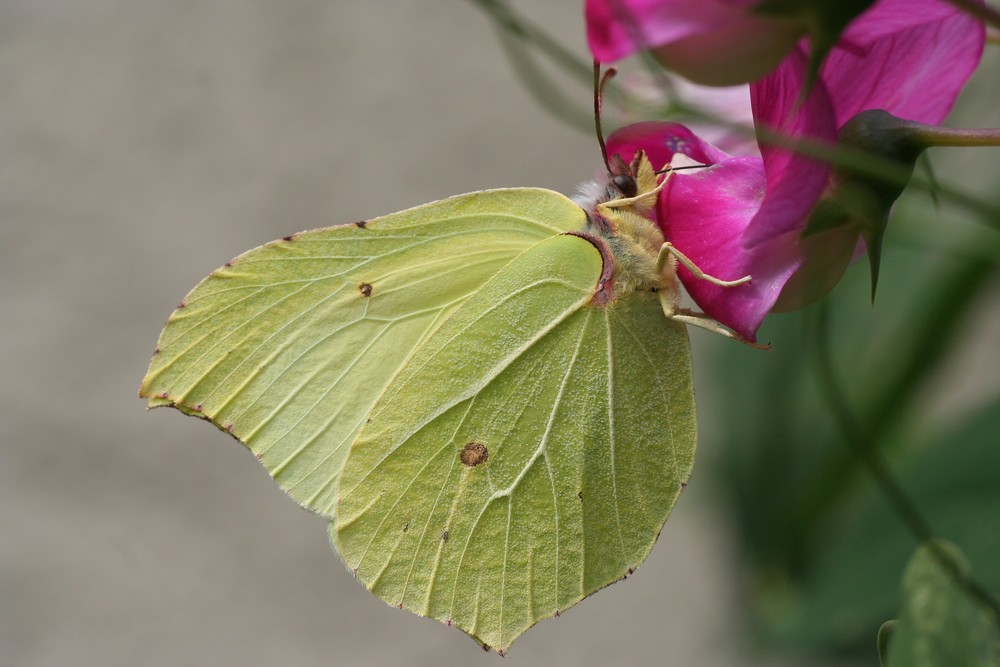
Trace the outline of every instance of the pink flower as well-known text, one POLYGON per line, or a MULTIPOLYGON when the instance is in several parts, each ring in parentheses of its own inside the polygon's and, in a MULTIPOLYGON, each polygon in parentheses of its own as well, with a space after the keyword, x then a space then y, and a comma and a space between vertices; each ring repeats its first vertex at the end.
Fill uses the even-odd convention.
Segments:
MULTIPOLYGON (((827 183, 828 165, 763 143, 760 156, 730 156, 694 135, 685 127, 676 123, 650 122, 627 126, 608 136, 607 151, 627 156, 644 149, 657 169, 670 163, 679 152, 711 168, 676 173, 660 195, 656 216, 664 235, 706 273, 727 281, 751 274, 753 282, 733 288, 722 288, 697 279, 681 266, 678 273, 687 291, 703 311, 749 340, 755 340, 757 328, 775 303, 784 285, 803 262, 798 240, 806 216, 827 183)), ((796 108, 801 87, 804 73, 804 55, 799 78, 793 82, 783 77, 770 77, 751 89, 751 104, 755 114, 781 133, 835 140, 832 108, 823 88, 815 87, 798 114, 787 113, 796 108)))
POLYGON ((915 26, 933 24, 951 17, 960 11, 944 0, 878 0, 859 13, 859 3, 819 3, 804 1, 767 4, 764 0, 586 0, 585 11, 589 46, 595 58, 602 62, 611 62, 643 50, 649 50, 669 69, 695 82, 710 85, 732 85, 757 79, 773 70, 803 36, 809 35, 813 47, 825 51, 840 39, 841 44, 863 44, 915 26))
MULTIPOLYGON (((669 163, 677 152, 711 167, 674 174, 658 200, 658 221, 666 237, 707 273, 726 280, 751 274, 753 282, 734 288, 721 288, 699 280, 680 268, 680 276, 691 297, 706 313, 752 341, 764 317, 778 304, 786 309, 800 307, 820 297, 836 283, 856 247, 860 230, 855 228, 802 237, 810 212, 830 185, 830 166, 759 139, 760 156, 730 156, 696 137, 684 127, 674 123, 641 123, 620 129, 608 138, 608 150, 629 158, 638 149, 646 150, 657 169, 669 163)), ((806 46, 800 43, 787 53, 775 71, 751 85, 751 104, 759 138, 763 128, 783 136, 835 143, 840 126, 863 110, 879 108, 900 117, 925 123, 938 123, 946 116, 981 56, 985 35, 983 25, 947 4, 931 0, 881 0, 848 27, 823 64, 806 100, 800 100, 809 66, 806 46)), ((637 13, 648 10, 655 19, 642 35, 651 36, 667 14, 689 6, 686 1, 622 0, 621 4, 637 13)), ((704 0, 713 11, 746 12, 747 3, 735 0, 704 0)), ((609 4, 588 0, 588 20, 609 4)), ((613 29, 606 29, 608 44, 622 46, 613 29)), ((707 9, 694 15, 700 20, 711 13, 707 9)), ((595 27, 589 26, 592 43, 595 27)))
POLYGON ((666 67, 693 81, 708 85, 732 85, 758 78, 773 69, 805 31, 804 26, 793 20, 759 16, 751 11, 758 0, 587 0, 585 10, 589 46, 595 58, 603 62, 611 62, 642 50, 651 50, 666 67))

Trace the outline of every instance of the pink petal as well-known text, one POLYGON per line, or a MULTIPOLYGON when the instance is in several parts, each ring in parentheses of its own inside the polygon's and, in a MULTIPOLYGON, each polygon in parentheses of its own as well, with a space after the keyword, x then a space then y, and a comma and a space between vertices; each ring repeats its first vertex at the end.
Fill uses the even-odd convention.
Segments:
POLYGON ((605 141, 609 156, 618 153, 628 163, 637 151, 644 149, 654 168, 658 170, 669 164, 676 153, 681 153, 703 164, 713 164, 729 157, 727 154, 697 136, 686 127, 678 123, 647 121, 626 126, 612 133, 605 141))
MULTIPOLYGON (((713 167, 700 171, 674 174, 658 203, 658 218, 666 237, 706 273, 726 280, 753 275, 753 283, 725 289, 697 279, 682 267, 678 273, 695 302, 709 315, 751 340, 758 327, 790 280, 810 283, 792 290, 785 305, 796 307, 795 297, 836 281, 855 239, 816 237, 810 245, 799 238, 810 211, 827 185, 830 166, 760 138, 761 158, 731 158, 681 125, 651 122, 626 127, 610 136, 607 147, 629 161, 635 150, 645 149, 657 168, 669 163, 676 152, 713 167)), ((881 0, 850 25, 844 37, 825 62, 808 97, 801 99, 808 63, 804 44, 793 50, 773 73, 751 85, 751 101, 759 136, 770 133, 793 139, 799 137, 834 144, 839 125, 863 110, 876 107, 918 122, 938 123, 951 108, 959 92, 981 57, 985 31, 981 25, 941 0, 881 0)), ((698 66, 716 68, 715 56, 751 47, 739 43, 748 0, 623 0, 619 2, 588 0, 588 26, 595 55, 605 60, 623 56, 647 45, 660 45, 660 58, 702 58, 698 66), (611 12, 618 5, 626 8, 625 20, 611 12), (614 52, 599 53, 601 37, 614 52), (629 16, 643 18, 640 31, 629 16)))
POLYGON ((770 312, 784 312, 801 309, 819 300, 831 291, 843 276, 850 262, 863 256, 866 251, 863 241, 859 239, 861 229, 852 225, 845 225, 800 238, 798 242, 798 250, 801 257, 801 266, 785 283, 780 296, 772 308, 770 312))
POLYGON ((755 340, 756 331, 778 297, 784 284, 799 266, 795 233, 773 238, 748 249, 742 238, 764 200, 767 184, 762 161, 757 158, 729 158, 708 169, 673 175, 660 200, 659 215, 666 237, 705 273, 728 281, 752 274, 752 282, 732 288, 723 288, 695 278, 687 269, 679 266, 678 273, 687 291, 705 313, 750 340, 755 340))
MULTIPOLYGON (((765 161, 756 157, 730 157, 680 124, 663 122, 645 122, 624 127, 610 135, 606 142, 609 154, 619 153, 627 161, 638 150, 645 150, 655 166, 667 165, 678 152, 713 168, 674 173, 658 202, 658 220, 666 238, 707 274, 727 281, 751 274, 753 282, 734 288, 722 288, 696 278, 684 268, 679 268, 679 275, 689 294, 704 312, 748 339, 754 340, 757 328, 778 297, 784 284, 801 264, 797 240, 801 225, 819 192, 811 199, 799 201, 794 198, 796 183, 794 170, 812 171, 815 163, 767 147, 772 163, 789 170, 775 176, 765 173, 765 161), (772 234, 751 246, 746 241, 748 231, 757 223, 774 195, 770 190, 772 180, 783 202, 795 201, 796 224, 790 232, 772 234)), ((821 173, 825 179, 825 165, 821 173)))
MULTIPOLYGON (((825 141, 831 145, 835 144, 837 128, 830 99, 822 82, 815 84, 804 102, 800 100, 807 69, 807 56, 800 48, 788 56, 774 73, 751 85, 751 102, 759 135, 765 129, 783 137, 825 141)), ((786 148, 759 141, 767 182, 767 196, 747 231, 744 243, 749 247, 803 227, 809 212, 826 186, 830 168, 827 163, 809 158, 786 148)))
POLYGON ((651 48, 651 52, 664 67, 696 83, 712 86, 730 86, 758 79, 773 70, 796 43, 802 33, 802 27, 792 21, 747 15, 740 21, 651 48))
POLYGON ((851 44, 868 45, 877 40, 895 33, 921 24, 932 23, 951 17, 962 12, 953 5, 943 0, 879 0, 869 8, 856 17, 847 27, 841 35, 841 41, 851 44))
POLYGON ((588 43, 595 58, 604 62, 610 62, 653 46, 657 46, 725 26, 738 20, 746 12, 727 3, 716 0, 587 0, 585 6, 588 43))
MULTIPOLYGON (((867 12, 854 32, 862 34, 857 42, 847 42, 830 53, 820 72, 836 111, 836 124, 840 126, 859 112, 869 109, 882 109, 902 118, 932 124, 941 122, 951 110, 963 86, 980 61, 985 41, 985 29, 982 23, 946 4, 949 15, 902 28, 892 32, 864 30, 871 21, 867 12)), ((874 9, 903 4, 900 0, 882 0, 874 9)), ((921 0, 906 4, 943 5, 927 0, 921 0)))
POLYGON ((732 85, 758 78, 772 69, 802 33, 802 27, 795 22, 756 15, 751 11, 756 0, 588 0, 585 9, 589 47, 596 60, 610 62, 650 47, 666 67, 693 81, 709 85, 732 85))

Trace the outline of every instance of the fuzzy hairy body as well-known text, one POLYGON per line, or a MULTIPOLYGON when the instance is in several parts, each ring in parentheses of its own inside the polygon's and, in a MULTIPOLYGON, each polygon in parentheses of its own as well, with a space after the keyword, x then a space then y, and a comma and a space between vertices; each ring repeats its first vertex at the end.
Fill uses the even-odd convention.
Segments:
POLYGON ((613 280, 616 294, 619 298, 636 291, 665 291, 665 299, 676 307, 680 297, 680 286, 676 274, 676 259, 670 255, 660 264, 660 255, 665 239, 657 226, 651 220, 659 187, 654 170, 646 156, 640 152, 630 165, 618 164, 612 169, 634 180, 636 191, 634 196, 622 191, 616 183, 615 175, 582 184, 578 195, 573 199, 588 213, 587 231, 599 237, 606 242, 614 258, 613 280))

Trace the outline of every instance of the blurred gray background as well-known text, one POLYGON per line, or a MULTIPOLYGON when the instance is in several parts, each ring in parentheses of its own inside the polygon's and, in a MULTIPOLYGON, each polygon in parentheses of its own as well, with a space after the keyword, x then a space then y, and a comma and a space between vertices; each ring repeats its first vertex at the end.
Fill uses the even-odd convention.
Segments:
MULTIPOLYGON (((370 217, 467 191, 504 186, 543 186, 567 192, 596 172, 600 158, 595 140, 546 114, 517 81, 486 16, 466 2, 311 1, 4 0, 0 10, 0 665, 479 664, 498 660, 457 631, 387 606, 352 580, 328 545, 324 521, 302 510, 282 494, 248 451, 208 425, 170 410, 146 412, 136 393, 161 326, 180 298, 206 274, 240 252, 293 231, 370 217)), ((651 557, 634 577, 537 626, 516 642, 508 662, 572 666, 647 664, 719 666, 791 664, 762 659, 745 643, 736 607, 740 592, 729 527, 704 499, 697 475, 680 503, 651 557)), ((581 1, 520 4, 585 59, 581 1)), ((590 93, 579 88, 582 109, 590 93)))

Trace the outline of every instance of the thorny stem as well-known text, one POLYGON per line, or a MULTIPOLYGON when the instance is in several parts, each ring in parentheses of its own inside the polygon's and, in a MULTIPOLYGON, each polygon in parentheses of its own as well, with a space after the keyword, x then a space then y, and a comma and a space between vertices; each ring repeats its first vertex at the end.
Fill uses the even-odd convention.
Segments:
POLYGON ((876 443, 856 417, 835 375, 830 351, 828 317, 828 308, 824 302, 820 309, 816 351, 819 378, 828 404, 845 441, 869 472, 887 501, 909 531, 919 543, 928 545, 939 564, 968 595, 993 613, 995 623, 1000 624, 1000 603, 979 583, 963 572, 952 556, 941 547, 930 527, 919 511, 894 478, 876 443))

